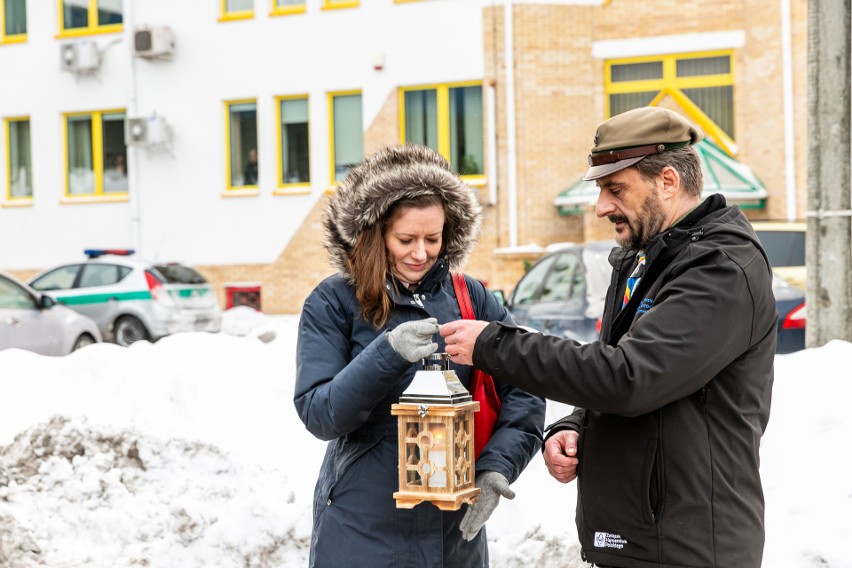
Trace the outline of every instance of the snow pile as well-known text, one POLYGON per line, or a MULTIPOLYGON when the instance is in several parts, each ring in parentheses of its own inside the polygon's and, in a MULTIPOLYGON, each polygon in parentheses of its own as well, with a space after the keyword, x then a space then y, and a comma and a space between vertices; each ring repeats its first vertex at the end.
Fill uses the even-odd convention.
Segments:
POLYGON ((0 451, 0 565, 21 568, 33 566, 194 566, 255 568, 306 565, 309 534, 296 535, 295 527, 304 512, 297 504, 289 482, 278 473, 241 465, 221 453, 214 445, 176 439, 164 441, 129 429, 90 425, 86 422, 57 416, 18 435, 13 443, 0 451))
MULTIPOLYGON (((5 396, 0 418, 0 567, 107 568, 273 568, 306 566, 311 527, 313 489, 326 444, 307 434, 292 405, 297 318, 269 318, 247 309, 226 311, 225 334, 184 333, 123 348, 104 344, 91 346, 66 357, 44 357, 20 350, 0 350, 0 388, 5 396)), ((761 451, 766 503, 767 538, 763 566, 774 568, 851 568, 852 502, 848 448, 852 433, 851 343, 835 341, 821 348, 777 357, 772 413, 761 451)), ((576 483, 563 485, 550 478, 542 458, 536 457, 513 486, 517 498, 502 501, 487 525, 491 562, 493 568, 582 568, 574 519, 576 483)), ((548 423, 565 414, 570 408, 548 403, 548 423)))

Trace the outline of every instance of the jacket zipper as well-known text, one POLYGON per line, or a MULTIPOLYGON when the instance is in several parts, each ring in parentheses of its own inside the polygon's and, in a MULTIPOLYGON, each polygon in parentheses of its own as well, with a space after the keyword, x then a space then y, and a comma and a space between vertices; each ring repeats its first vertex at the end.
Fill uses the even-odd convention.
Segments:
POLYGON ((654 487, 656 491, 656 502, 652 503, 651 514, 654 523, 658 524, 663 504, 664 487, 663 446, 663 412, 661 408, 658 412, 658 440, 657 451, 653 465, 654 477, 654 487))

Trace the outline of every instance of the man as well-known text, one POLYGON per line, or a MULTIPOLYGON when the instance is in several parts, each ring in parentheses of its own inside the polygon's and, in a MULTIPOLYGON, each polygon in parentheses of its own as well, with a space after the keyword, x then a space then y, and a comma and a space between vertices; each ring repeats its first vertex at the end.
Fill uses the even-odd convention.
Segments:
POLYGON ((759 443, 769 418, 777 319, 769 263, 748 221, 737 207, 728 207, 720 194, 701 200, 702 182, 700 164, 692 145, 702 138, 701 131, 675 112, 649 106, 615 116, 599 126, 585 179, 596 180, 600 190, 596 214, 613 222, 618 245, 609 256, 613 271, 598 341, 586 344, 536 333, 510 325, 463 320, 440 326, 453 362, 475 366, 527 391, 576 406, 574 412, 550 427, 543 454, 551 475, 563 483, 578 478, 577 524, 584 560, 606 567, 718 567, 757 568, 761 565, 764 537, 764 506, 759 471, 759 443))

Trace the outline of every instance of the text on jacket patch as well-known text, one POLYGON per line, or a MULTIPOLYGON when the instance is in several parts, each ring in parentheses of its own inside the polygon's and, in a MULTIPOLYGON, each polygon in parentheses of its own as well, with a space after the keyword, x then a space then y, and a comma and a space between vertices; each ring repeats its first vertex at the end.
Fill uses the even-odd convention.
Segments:
POLYGON ((598 548, 611 548, 622 549, 627 544, 627 540, 622 537, 618 534, 614 534, 605 532, 595 532, 594 542, 594 546, 598 548))
POLYGON ((644 298, 637 309, 637 315, 642 314, 646 312, 653 306, 654 302, 654 298, 644 298))

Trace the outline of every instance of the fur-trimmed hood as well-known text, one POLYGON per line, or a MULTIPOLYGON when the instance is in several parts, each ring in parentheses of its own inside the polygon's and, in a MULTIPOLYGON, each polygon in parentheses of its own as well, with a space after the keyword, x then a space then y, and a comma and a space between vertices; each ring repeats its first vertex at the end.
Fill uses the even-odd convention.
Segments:
POLYGON ((329 253, 332 266, 345 275, 350 275, 347 261, 361 231, 381 221, 393 205, 401 200, 436 194, 443 202, 447 220, 455 230, 446 237, 441 255, 452 270, 460 268, 477 242, 481 228, 482 210, 475 190, 463 182, 443 157, 431 149, 420 145, 409 144, 387 147, 369 156, 351 170, 332 195, 323 214, 324 244, 329 253))

